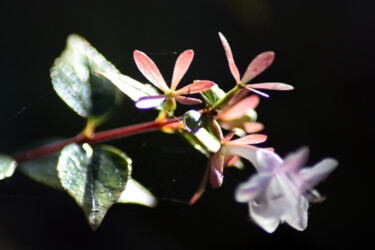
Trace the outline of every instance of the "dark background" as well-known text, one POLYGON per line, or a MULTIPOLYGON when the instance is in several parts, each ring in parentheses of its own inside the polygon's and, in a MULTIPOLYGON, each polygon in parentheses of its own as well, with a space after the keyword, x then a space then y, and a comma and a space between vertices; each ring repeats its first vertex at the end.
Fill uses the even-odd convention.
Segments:
MULTIPOLYGON (((142 81, 146 80, 138 71, 132 58, 133 50, 138 49, 150 54, 169 83, 177 55, 186 49, 194 49, 195 60, 181 84, 186 84, 195 79, 207 79, 215 81, 226 91, 234 85, 217 32, 222 32, 227 38, 232 48, 235 60, 242 74, 255 55, 267 50, 276 51, 275 63, 253 82, 278 81, 292 84, 296 89, 291 92, 270 92, 271 98, 262 100, 257 110, 259 119, 266 127, 265 132, 269 137, 266 146, 272 146, 282 156, 304 145, 309 145, 311 150, 310 165, 329 155, 341 162, 338 169, 317 188, 329 198, 321 204, 313 204, 309 210, 309 227, 303 232, 298 232, 286 225, 281 225, 274 234, 267 234, 248 219, 247 204, 237 204, 233 198, 233 191, 239 182, 246 179, 252 170, 250 165, 242 172, 232 169, 227 170, 223 187, 214 191, 210 187, 194 207, 186 204, 198 185, 207 160, 177 137, 160 133, 146 134, 110 142, 130 155, 134 163, 134 178, 150 189, 159 199, 159 206, 155 209, 132 205, 116 205, 111 208, 98 231, 91 231, 80 209, 67 194, 44 187, 18 173, 0 183, 0 249, 206 249, 223 248, 240 249, 282 247, 309 249, 325 248, 342 249, 348 246, 370 248, 373 243, 366 234, 371 232, 373 217, 373 175, 372 150, 374 115, 374 104, 372 99, 374 78, 375 10, 373 1, 279 1, 263 0, 241 1, 211 0, 188 1, 52 1, 46 2, 2 1, 0 12, 0 151, 11 154, 23 145, 42 138, 56 136, 70 137, 78 133, 84 125, 84 120, 76 116, 55 94, 50 83, 49 70, 54 60, 64 49, 67 35, 74 33, 82 35, 123 73, 142 81)), ((123 104, 117 108, 115 114, 100 130, 147 121, 154 118, 155 111, 139 112, 128 99, 124 98, 123 104)), ((184 113, 182 107, 177 113, 184 113)))

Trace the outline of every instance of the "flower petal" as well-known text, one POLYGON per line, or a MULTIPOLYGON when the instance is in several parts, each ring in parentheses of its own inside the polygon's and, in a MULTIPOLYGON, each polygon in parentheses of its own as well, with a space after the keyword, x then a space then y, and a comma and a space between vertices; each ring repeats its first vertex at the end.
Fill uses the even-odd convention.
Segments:
POLYGON ((294 192, 295 190, 289 187, 293 187, 293 183, 284 175, 275 175, 270 182, 266 190, 256 198, 256 201, 250 203, 250 214, 256 223, 269 233, 272 233, 277 227, 280 221, 282 222, 286 222, 291 226, 298 230, 304 230, 307 225, 307 217, 308 201, 301 195, 294 192))
POLYGON ((249 209, 250 215, 253 220, 257 224, 268 233, 273 233, 277 228, 280 222, 280 220, 279 216, 267 216, 262 213, 263 211, 262 207, 260 207, 254 202, 250 202, 249 205, 249 209))
POLYGON ((225 155, 234 155, 242 157, 250 161, 253 165, 258 164, 258 162, 256 156, 256 151, 258 150, 260 150, 255 147, 247 145, 227 144, 229 143, 222 145, 222 154, 225 155))
POLYGON ((165 92, 169 91, 169 87, 167 85, 159 70, 155 64, 147 55, 140 51, 136 50, 134 52, 134 59, 136 64, 138 68, 145 77, 153 84, 158 88, 164 92, 165 92))
POLYGON ((191 105, 200 104, 203 102, 200 99, 192 98, 184 96, 176 96, 174 97, 176 101, 182 104, 187 105, 191 105))
POLYGON ((261 143, 267 140, 267 136, 262 134, 251 134, 232 141, 228 142, 228 144, 238 144, 236 145, 243 144, 241 145, 256 144, 261 143))
POLYGON ((236 81, 236 83, 240 83, 240 75, 237 67, 235 64, 231 49, 225 37, 219 31, 219 36, 220 38, 225 51, 225 52, 231 72, 236 81))
POLYGON ((253 133, 258 132, 264 129, 264 125, 262 123, 252 122, 246 122, 243 124, 245 128, 245 131, 248 133, 253 133))
POLYGON ((263 83, 249 84, 245 86, 257 89, 264 89, 273 90, 284 91, 293 90, 294 88, 293 86, 288 84, 276 82, 272 82, 268 83, 263 83))
POLYGON ((223 181, 223 177, 224 161, 224 157, 219 150, 217 153, 215 153, 211 159, 211 169, 209 179, 209 181, 213 188, 217 188, 221 186, 223 181))
POLYGON ((281 165, 283 161, 278 155, 268 150, 256 148, 257 147, 247 145, 229 144, 225 144, 222 148, 222 153, 225 155, 235 155, 240 156, 250 161, 259 172, 270 172, 281 165))
POLYGON ((199 81, 192 83, 174 92, 174 95, 178 95, 193 94, 203 92, 207 90, 208 90, 214 86, 214 83, 210 81, 199 81))
POLYGON ((156 107, 163 103, 165 100, 166 99, 164 95, 160 95, 158 96, 148 96, 139 98, 137 102, 135 104, 137 108, 142 109, 147 109, 156 107))
POLYGON ((334 159, 330 158, 328 158, 323 160, 317 164, 313 167, 309 168, 305 168, 300 171, 297 175, 298 180, 301 184, 300 191, 302 193, 309 189, 310 189, 320 182, 322 180, 326 178, 338 165, 338 161, 334 159))
POLYGON ((308 159, 309 155, 309 151, 308 147, 303 147, 297 151, 286 156, 284 162, 281 167, 275 170, 275 173, 285 173, 292 172, 297 170, 305 165, 308 159))
POLYGON ((286 222, 292 227, 297 230, 302 231, 306 229, 307 227, 308 215, 307 217, 308 205, 308 201, 305 197, 301 196, 296 206, 292 207, 286 214, 281 217, 282 222, 286 222))
POLYGON ((186 50, 178 57, 175 65, 172 79, 171 88, 172 91, 175 91, 179 83, 187 71, 193 59, 194 55, 194 54, 193 50, 186 50))
POLYGON ((245 72, 241 80, 241 84, 245 84, 254 78, 261 73, 271 65, 273 61, 275 56, 274 52, 268 51, 269 52, 264 52, 255 57, 249 65, 245 72))
POLYGON ((235 104, 229 109, 226 110, 220 114, 219 115, 220 119, 229 120, 231 120, 239 118, 247 114, 248 110, 253 109, 258 105, 259 101, 259 97, 255 95, 251 95, 235 104))
POLYGON ((270 182, 274 174, 264 173, 263 174, 259 174, 252 177, 246 182, 239 185, 236 190, 235 193, 235 198, 237 202, 248 202, 253 201, 266 189, 270 182))
POLYGON ((257 94, 267 98, 269 97, 269 95, 260 91, 257 90, 247 85, 245 85, 245 88, 257 94))
POLYGON ((254 221, 266 231, 269 233, 271 233, 275 231, 280 222, 280 218, 284 212, 291 208, 291 204, 283 189, 283 185, 280 185, 278 178, 272 178, 264 192, 259 195, 256 200, 249 203, 250 209, 250 215, 254 221))
POLYGON ((267 171, 273 171, 274 169, 279 167, 283 162, 283 160, 275 153, 274 153, 272 148, 268 149, 261 149, 257 151, 257 159, 258 163, 256 166, 258 171, 262 172, 267 171))
POLYGON ((302 231, 307 227, 307 215, 308 203, 307 199, 300 194, 297 189, 296 183, 289 178, 291 177, 284 174, 275 175, 274 180, 269 187, 268 200, 272 202, 273 206, 278 208, 280 214, 280 218, 282 222, 287 222, 291 226, 296 229, 302 231))
POLYGON ((220 142, 222 144, 224 144, 231 140, 235 134, 235 132, 231 132, 227 134, 220 142))

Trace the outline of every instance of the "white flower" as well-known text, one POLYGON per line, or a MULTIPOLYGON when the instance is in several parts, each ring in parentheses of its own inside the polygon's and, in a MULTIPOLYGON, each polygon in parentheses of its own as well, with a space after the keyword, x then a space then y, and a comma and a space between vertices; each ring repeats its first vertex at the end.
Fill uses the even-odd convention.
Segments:
POLYGON ((309 152, 308 148, 303 148, 294 153, 289 155, 283 160, 276 154, 266 150, 240 145, 231 145, 223 149, 223 153, 229 155, 237 155, 246 158, 254 165, 257 170, 258 174, 252 177, 246 182, 239 185, 235 193, 235 197, 238 202, 249 202, 250 217, 261 227, 269 233, 274 232, 280 223, 286 222, 295 229, 302 231, 307 228, 307 220, 308 200, 303 194, 325 178, 337 167, 338 163, 335 159, 328 158, 321 161, 313 167, 307 168, 301 168, 307 161, 309 152))

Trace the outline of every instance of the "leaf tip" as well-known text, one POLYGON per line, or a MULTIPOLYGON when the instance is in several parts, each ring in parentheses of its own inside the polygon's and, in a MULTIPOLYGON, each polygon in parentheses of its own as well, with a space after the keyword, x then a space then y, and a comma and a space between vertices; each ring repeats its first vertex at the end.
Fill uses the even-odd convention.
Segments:
POLYGON ((17 166, 17 162, 11 157, 6 155, 0 155, 0 180, 7 178, 12 176, 17 166))

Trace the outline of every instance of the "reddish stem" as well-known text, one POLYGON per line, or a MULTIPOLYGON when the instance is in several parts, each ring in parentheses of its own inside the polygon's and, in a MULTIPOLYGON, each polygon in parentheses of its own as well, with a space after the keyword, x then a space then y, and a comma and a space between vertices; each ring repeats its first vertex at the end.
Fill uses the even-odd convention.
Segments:
POLYGON ((110 130, 104 131, 99 132, 90 137, 87 137, 82 134, 80 134, 74 137, 64 140, 53 143, 29 150, 29 151, 17 153, 14 157, 17 162, 20 162, 35 159, 63 149, 65 146, 74 143, 87 143, 94 144, 103 142, 124 137, 141 133, 154 131, 162 129, 165 125, 174 123, 182 121, 182 117, 178 117, 171 119, 166 119, 163 121, 155 121, 143 123, 110 130))

